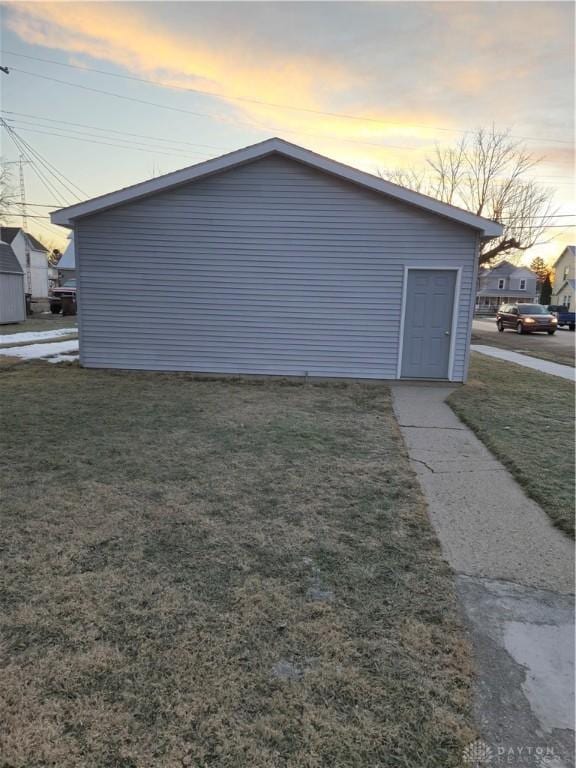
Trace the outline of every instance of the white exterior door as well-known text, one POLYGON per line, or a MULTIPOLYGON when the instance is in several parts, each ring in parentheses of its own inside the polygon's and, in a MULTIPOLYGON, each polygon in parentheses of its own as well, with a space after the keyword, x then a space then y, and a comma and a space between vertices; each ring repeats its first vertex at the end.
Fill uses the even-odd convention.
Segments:
POLYGON ((402 378, 448 379, 450 375, 451 341, 457 274, 457 270, 410 269, 407 274, 401 373, 402 378))

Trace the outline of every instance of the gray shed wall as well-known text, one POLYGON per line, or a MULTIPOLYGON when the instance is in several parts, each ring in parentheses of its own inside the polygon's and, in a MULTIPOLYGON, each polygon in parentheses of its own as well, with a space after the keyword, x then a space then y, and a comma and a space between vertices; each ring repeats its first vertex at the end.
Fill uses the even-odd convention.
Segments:
POLYGON ((81 362, 84 366, 225 373, 251 373, 392 379, 396 378, 404 265, 462 267, 454 359, 454 380, 463 380, 474 294, 474 270, 477 236, 474 230, 383 196, 275 154, 247 165, 79 220, 75 226, 81 336, 81 362))
POLYGON ((0 273, 0 324, 5 324, 25 321, 26 316, 24 290, 24 277, 22 274, 0 273))

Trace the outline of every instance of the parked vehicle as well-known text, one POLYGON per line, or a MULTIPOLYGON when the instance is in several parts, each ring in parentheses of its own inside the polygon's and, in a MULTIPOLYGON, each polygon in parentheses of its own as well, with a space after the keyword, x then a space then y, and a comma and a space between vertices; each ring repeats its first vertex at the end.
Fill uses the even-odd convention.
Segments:
POLYGON ((500 307, 496 316, 496 320, 498 331, 502 332, 507 328, 514 330, 520 334, 538 332, 546 332, 550 335, 555 334, 558 324, 558 318, 549 311, 547 307, 538 304, 518 303, 512 304, 505 304, 500 307))
POLYGON ((547 310, 556 316, 558 320, 558 327, 568 326, 571 331, 575 331, 576 314, 569 311, 569 307, 562 305, 548 305, 547 310))
POLYGON ((76 315, 76 279, 70 279, 59 286, 52 289, 49 297, 50 307, 51 314, 58 314, 61 312, 65 315, 76 315))

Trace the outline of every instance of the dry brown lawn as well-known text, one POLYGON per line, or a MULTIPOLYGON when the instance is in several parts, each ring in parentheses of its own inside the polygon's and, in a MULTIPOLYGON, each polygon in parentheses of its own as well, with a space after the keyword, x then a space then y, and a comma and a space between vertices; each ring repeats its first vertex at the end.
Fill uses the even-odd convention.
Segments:
POLYGON ((74 364, 53 365, 34 361, 0 371, 2 493, 0 697, 0 765, 4 768, 168 768, 184 766, 231 768, 424 768, 460 767, 462 748, 471 738, 469 649, 457 614, 451 573, 442 559, 392 414, 389 390, 381 385, 305 385, 301 383, 197 380, 187 375, 87 371, 74 364))
POLYGON ((557 527, 574 538, 575 503, 574 452, 574 385, 570 381, 473 352, 468 383, 451 394, 447 401, 456 413, 509 469, 530 497, 539 503, 557 527))

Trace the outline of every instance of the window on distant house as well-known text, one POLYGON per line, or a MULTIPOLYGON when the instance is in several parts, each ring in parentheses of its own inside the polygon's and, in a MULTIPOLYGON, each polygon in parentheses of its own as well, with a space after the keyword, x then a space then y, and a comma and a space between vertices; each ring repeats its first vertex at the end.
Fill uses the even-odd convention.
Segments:
POLYGON ((504 289, 505 284, 505 280, 503 279, 499 279, 498 282, 498 289, 504 289))
POLYGON ((521 279, 520 282, 520 290, 525 290, 526 288, 526 279, 521 279))
POLYGON ((565 266, 564 268, 563 277, 564 280, 568 279, 569 271, 569 266, 565 266))

